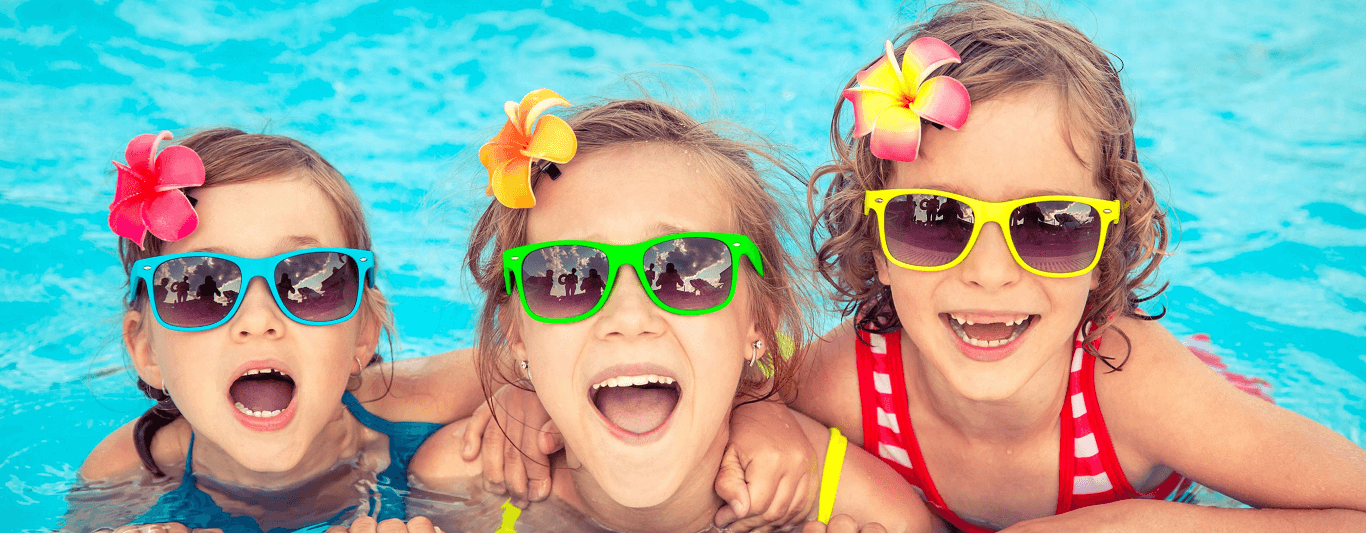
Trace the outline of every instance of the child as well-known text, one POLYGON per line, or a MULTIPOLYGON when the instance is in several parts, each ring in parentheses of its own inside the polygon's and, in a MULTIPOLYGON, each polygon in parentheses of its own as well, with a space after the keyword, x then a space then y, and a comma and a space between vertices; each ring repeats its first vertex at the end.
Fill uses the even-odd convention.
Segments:
MULTIPOLYGON (((312 149, 286 137, 249 134, 227 128, 200 132, 157 154, 156 145, 171 134, 139 136, 128 147, 128 166, 120 165, 118 196, 111 208, 111 226, 119 235, 123 267, 130 275, 130 297, 123 320, 123 337, 144 393, 158 402, 139 419, 115 431, 94 449, 80 470, 80 484, 70 495, 69 528, 82 531, 98 525, 169 523, 231 531, 260 531, 349 522, 350 517, 403 518, 407 462, 425 437, 448 421, 423 412, 423 396, 402 393, 402 381, 389 396, 375 349, 381 330, 391 330, 385 298, 374 288, 375 261, 359 201, 343 176, 312 149), (154 290, 153 279, 184 279, 174 291, 154 290), (418 421, 392 422, 379 415, 418 421)), ((447 399, 469 398, 445 412, 471 411, 480 394, 471 386, 447 399)))
POLYGON ((897 38, 902 43, 849 82, 844 95, 854 103, 855 131, 849 139, 839 137, 840 109, 831 122, 837 160, 816 173, 833 177, 817 215, 819 230, 829 233, 817 251, 821 271, 855 316, 818 343, 795 406, 820 421, 840 429, 902 473, 942 518, 964 530, 1157 530, 1359 529, 1366 526, 1366 452, 1319 424, 1234 389, 1137 308, 1139 292, 1164 256, 1168 228, 1135 153, 1132 113, 1107 54, 1065 23, 1019 15, 989 2, 951 3, 897 38), (1172 503, 1189 479, 1262 509, 1222 509, 1172 503), (923 128, 917 115, 946 128, 923 128))
MULTIPOLYGON (((519 210, 491 204, 474 229, 467 258, 475 278, 487 296, 480 324, 479 369, 486 383, 508 369, 514 374, 501 378, 533 390, 564 440, 566 453, 553 456, 551 505, 534 505, 520 515, 511 509, 504 520, 484 514, 454 516, 438 500, 474 506, 489 499, 472 484, 483 468, 478 461, 464 461, 458 452, 466 422, 446 427, 423 446, 411 464, 416 486, 430 492, 436 522, 451 530, 490 531, 499 524, 522 531, 618 530, 625 531, 696 531, 707 529, 723 502, 712 488, 728 439, 728 420, 736 401, 761 398, 786 387, 796 361, 770 355, 780 332, 799 340, 801 324, 788 256, 778 244, 779 209, 750 158, 774 159, 748 146, 724 138, 682 113, 655 102, 629 99, 579 111, 566 124, 555 117, 536 132, 559 129, 574 137, 556 140, 537 137, 480 157, 495 171, 491 188, 503 203, 534 207, 519 210), (546 295, 535 289, 542 272, 567 273, 592 266, 598 269, 607 284, 599 298, 560 290, 546 295), (716 291, 677 291, 646 286, 645 267, 672 262, 677 276, 703 280, 716 291), (518 159, 551 145, 564 146, 537 158, 571 163, 539 170, 518 159), (772 366, 771 381, 754 362, 772 366)), ((843 439, 805 417, 798 417, 799 434, 817 450, 822 519, 838 512, 861 523, 878 522, 895 531, 929 529, 931 517, 923 507, 905 505, 911 489, 872 457, 857 450, 839 451, 843 439)), ((546 101, 558 96, 537 91, 524 100, 509 126, 527 134, 546 101)))

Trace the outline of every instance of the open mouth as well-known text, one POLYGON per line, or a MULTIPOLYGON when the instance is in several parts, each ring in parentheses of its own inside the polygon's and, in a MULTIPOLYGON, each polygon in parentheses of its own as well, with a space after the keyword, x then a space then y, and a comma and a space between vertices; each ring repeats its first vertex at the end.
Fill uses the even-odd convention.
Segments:
POLYGON ((651 432, 664 424, 677 406, 681 391, 674 378, 652 374, 630 376, 616 376, 595 384, 589 392, 590 400, 608 422, 627 432, 639 435, 651 432))
POLYGON ((981 348, 994 348, 1012 342, 1027 330, 1038 315, 1021 315, 1010 318, 1004 318, 994 322, 977 322, 963 315, 949 313, 946 318, 950 327, 962 341, 970 345, 981 348))
POLYGON ((258 418, 271 418, 279 415, 290 405, 295 393, 295 381, 282 371, 273 368, 249 369, 232 383, 229 390, 229 394, 237 410, 246 415, 258 418))

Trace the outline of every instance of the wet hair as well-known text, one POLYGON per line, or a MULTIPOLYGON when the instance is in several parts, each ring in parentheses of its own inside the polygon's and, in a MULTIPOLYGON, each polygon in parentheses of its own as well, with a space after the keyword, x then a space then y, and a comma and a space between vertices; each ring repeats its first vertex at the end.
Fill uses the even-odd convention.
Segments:
MULTIPOLYGON (((1166 284, 1154 289, 1150 283, 1166 250, 1170 232, 1164 214, 1138 160, 1133 129, 1134 117, 1112 58, 1072 26, 1056 20, 1020 14, 988 0, 962 0, 940 6, 928 20, 905 29, 894 39, 898 59, 911 41, 924 36, 943 39, 959 53, 963 62, 943 67, 937 74, 950 76, 965 84, 974 103, 1037 90, 1051 90, 1061 99, 1064 125, 1095 144, 1070 147, 1079 160, 1091 162, 1095 180, 1104 193, 1123 205, 1117 230, 1109 232, 1096 271, 1099 286, 1090 292, 1082 320, 1097 326, 1086 337, 1087 351, 1117 371, 1128 357, 1116 364, 1090 348, 1115 315, 1156 320, 1139 312, 1137 305, 1164 291, 1166 284)), ((808 205, 815 217, 810 236, 821 275, 831 284, 846 316, 855 313, 858 328, 883 333, 901 329, 889 288, 877 280, 876 259, 881 252, 875 219, 861 214, 865 191, 886 188, 894 175, 894 163, 871 155, 870 136, 854 139, 840 130, 842 99, 837 99, 831 126, 831 141, 836 160, 817 169, 808 189, 808 205), (832 179, 822 194, 816 182, 827 175, 832 179)), ((850 78, 845 88, 853 87, 857 80, 850 78)), ((1073 135, 1063 135, 1071 145, 1073 135)))
MULTIPOLYGON (((297 140, 281 136, 247 133, 233 128, 216 128, 191 135, 178 143, 195 151, 203 162, 205 169, 204 187, 209 187, 254 182, 290 174, 315 184, 333 204, 340 218, 346 247, 371 250, 371 241, 359 199, 342 174, 315 151, 297 140)), ((155 463, 150 448, 155 432, 182 416, 167 392, 138 379, 137 387, 156 403, 137 419, 134 425, 135 446, 144 466, 156 476, 165 475, 155 463)), ((142 249, 129 239, 120 237, 118 247, 123 268, 127 276, 135 261, 163 254, 166 242, 148 233, 142 249)), ((393 339, 392 318, 387 301, 375 287, 367 286, 364 290, 361 314, 380 321, 382 329, 393 339)), ((144 312, 143 328, 148 323, 147 290, 140 286, 136 298, 125 302, 126 310, 144 312)), ((366 366, 380 362, 382 358, 377 352, 366 366)), ((192 197, 197 187, 185 191, 192 197)))
MULTIPOLYGON (((719 180, 719 197, 729 199, 730 214, 740 233, 750 237, 762 254, 765 276, 746 273, 740 277, 751 295, 749 313, 769 350, 761 362, 772 370, 770 379, 757 369, 745 370, 736 393, 752 402, 773 396, 790 399, 800 355, 776 356, 783 346, 803 346, 807 329, 800 310, 806 300, 801 279, 793 275, 795 264, 780 242, 791 233, 782 207, 755 161, 763 162, 775 172, 801 183, 802 177, 781 154, 757 141, 743 142, 718 134, 721 124, 701 123, 679 110, 659 102, 635 99, 612 101, 579 110, 567 119, 579 141, 576 159, 617 148, 646 143, 669 145, 681 150, 719 180), (779 342, 780 335, 792 342, 779 342)), ((501 259, 503 251, 527 244, 528 209, 511 209, 495 201, 488 206, 472 230, 465 263, 486 297, 478 324, 476 365, 487 399, 499 383, 509 383, 526 388, 526 384, 509 373, 512 359, 508 341, 509 329, 515 326, 516 299, 506 292, 501 259)), ((532 170, 532 188, 544 178, 545 172, 532 170)))

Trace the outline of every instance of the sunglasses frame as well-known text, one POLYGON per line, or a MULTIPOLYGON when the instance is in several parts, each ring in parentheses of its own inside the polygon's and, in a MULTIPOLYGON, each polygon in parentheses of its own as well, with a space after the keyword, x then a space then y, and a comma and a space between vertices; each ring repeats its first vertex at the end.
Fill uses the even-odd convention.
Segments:
POLYGON ((757 247, 748 236, 718 232, 685 232, 661 236, 638 243, 626 245, 616 245, 583 240, 558 240, 526 245, 506 250, 502 254, 505 291, 511 296, 515 286, 524 311, 535 320, 546 323, 559 324, 576 322, 592 316, 604 306, 615 286, 617 275, 621 267, 628 265, 633 267, 642 286, 656 306, 671 313, 689 316, 711 313, 726 307, 734 297, 739 273, 735 265, 739 263, 737 255, 747 257, 751 265, 760 276, 764 275, 762 255, 757 247), (664 303, 646 281, 644 255, 651 247, 668 241, 686 238, 708 238, 723 243, 730 252, 732 265, 729 293, 723 302, 713 307, 697 310, 678 309, 664 303), (528 305, 524 284, 521 279, 521 268, 526 256, 541 249, 560 245, 572 245, 592 248, 604 254, 608 261, 608 271, 602 293, 597 303, 589 310, 578 315, 564 318, 550 318, 539 315, 528 305))
POLYGON ((344 322, 356 315, 361 305, 365 287, 374 287, 374 255, 372 251, 346 248, 321 247, 296 250, 265 258, 250 258, 218 253, 197 252, 163 255, 142 259, 135 262, 130 272, 130 299, 136 301, 139 285, 146 287, 150 307, 155 318, 160 325, 173 331, 190 332, 210 330, 225 324, 234 317, 252 280, 259 278, 266 280, 268 288, 280 311, 286 316, 299 324, 311 326, 325 326, 344 322), (153 273, 165 262, 188 257, 205 257, 227 260, 237 266, 243 280, 240 291, 231 308, 223 318, 209 325, 194 327, 182 327, 167 323, 160 315, 151 293, 153 273), (311 253, 336 253, 350 257, 357 265, 362 282, 358 284, 355 304, 348 314, 341 318, 325 321, 312 321, 303 319, 293 314, 284 303, 275 287, 274 273, 277 266, 286 259, 311 253))
POLYGON ((886 189, 865 191, 864 216, 871 210, 877 213, 879 238, 884 256, 892 263, 903 268, 919 271, 939 271, 951 268, 962 262, 972 250, 984 226, 990 222, 995 222, 1001 230, 1010 252, 1017 264, 1029 272, 1041 276, 1055 278, 1065 278, 1083 275, 1092 270, 1098 263, 1105 244, 1109 226, 1117 224, 1121 208, 1120 201, 1076 196, 1054 195, 1030 197, 1000 202, 990 202, 935 189, 886 189), (1082 203, 1096 210, 1101 220, 1099 240, 1094 256, 1087 267, 1072 272, 1058 273, 1042 271, 1031 266, 1021 257, 1014 243, 1009 229, 1010 217, 1015 209, 1026 204, 1046 201, 1062 201, 1082 203), (974 225, 969 239, 958 256, 944 265, 927 267, 909 264, 894 257, 888 248, 885 224, 885 210, 890 201, 897 197, 915 194, 941 196, 961 202, 972 210, 974 225))

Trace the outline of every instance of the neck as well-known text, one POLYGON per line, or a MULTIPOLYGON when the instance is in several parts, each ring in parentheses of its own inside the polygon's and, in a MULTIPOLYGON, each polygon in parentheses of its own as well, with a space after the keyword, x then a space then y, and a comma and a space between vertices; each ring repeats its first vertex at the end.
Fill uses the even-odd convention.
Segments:
MULTIPOLYGON (((727 418, 718 434, 699 463, 688 470, 690 474, 671 497, 657 505, 645 508, 630 508, 615 502, 597 482, 590 472, 582 468, 555 468, 552 486, 557 496, 600 524, 612 530, 630 532, 645 531, 667 533, 691 533, 711 529, 715 512, 725 503, 714 491, 714 483, 725 448, 729 440, 729 419, 727 418)), ((566 461, 563 455, 557 461, 562 463, 566 461)))
POLYGON ((966 397, 956 390, 942 374, 924 363, 915 345, 903 330, 902 349, 909 405, 923 405, 933 415, 969 439, 1002 442, 1016 442, 1052 432, 1058 426, 1067 388, 1070 363, 1070 345, 1048 360, 1021 388, 1006 398, 994 400, 979 400, 966 397))
POLYGON ((235 461, 227 452, 210 440, 201 438, 195 441, 193 470, 198 478, 204 479, 217 486, 238 491, 278 492, 287 491, 301 486, 310 485, 334 472, 341 463, 352 463, 374 454, 362 454, 365 448, 372 443, 374 435, 343 407, 338 416, 328 423, 310 443, 301 460, 289 470, 277 472, 261 472, 252 470, 235 461))

